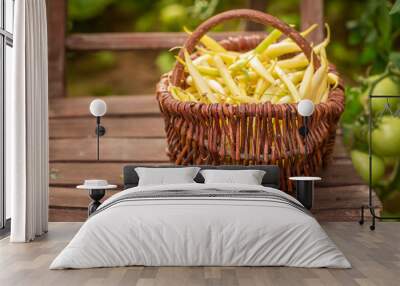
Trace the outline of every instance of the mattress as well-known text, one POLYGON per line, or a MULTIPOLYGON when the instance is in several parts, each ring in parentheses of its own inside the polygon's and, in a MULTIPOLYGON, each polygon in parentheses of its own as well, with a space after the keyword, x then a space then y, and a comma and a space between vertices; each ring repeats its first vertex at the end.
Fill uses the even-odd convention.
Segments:
POLYGON ((72 240, 50 265, 50 269, 114 267, 139 265, 150 266, 276 266, 311 267, 350 268, 350 264, 312 215, 294 198, 276 189, 261 186, 233 184, 187 184, 133 187, 108 198, 84 224, 72 240))

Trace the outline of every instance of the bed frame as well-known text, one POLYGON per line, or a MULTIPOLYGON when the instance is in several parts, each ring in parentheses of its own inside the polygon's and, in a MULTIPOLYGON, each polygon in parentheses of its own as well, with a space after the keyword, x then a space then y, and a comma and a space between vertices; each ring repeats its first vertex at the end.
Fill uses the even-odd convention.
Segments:
MULTIPOLYGON (((224 165, 216 166, 204 165, 197 166, 204 170, 205 169, 234 170, 247 170, 251 169, 262 170, 267 171, 263 178, 262 183, 263 186, 268 187, 279 189, 280 185, 280 171, 278 166, 274 165, 254 165, 250 166, 232 165, 224 165)), ((139 165, 128 165, 124 167, 124 189, 135 187, 138 185, 139 179, 138 175, 135 170, 136 167, 147 167, 170 168, 181 168, 186 166, 166 165, 159 166, 155 165, 145 165, 147 166, 139 165)), ((204 179, 200 173, 193 179, 198 183, 204 183, 204 179)))

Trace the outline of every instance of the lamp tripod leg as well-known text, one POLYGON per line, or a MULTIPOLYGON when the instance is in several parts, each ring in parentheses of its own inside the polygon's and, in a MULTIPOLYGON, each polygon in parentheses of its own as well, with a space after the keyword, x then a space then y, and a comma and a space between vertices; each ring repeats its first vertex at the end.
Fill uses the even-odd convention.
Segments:
POLYGON ((364 224, 364 206, 361 206, 361 217, 359 221, 359 224, 362 225, 364 224))

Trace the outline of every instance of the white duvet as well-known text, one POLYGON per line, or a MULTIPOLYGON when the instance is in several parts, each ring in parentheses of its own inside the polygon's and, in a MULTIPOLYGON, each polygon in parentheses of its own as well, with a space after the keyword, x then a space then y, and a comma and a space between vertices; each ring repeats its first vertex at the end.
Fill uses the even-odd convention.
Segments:
MULTIPOLYGON (((350 264, 314 218, 310 215, 290 205, 256 198, 205 198, 159 198, 125 201, 113 204, 88 219, 68 245, 51 264, 50 269, 106 267, 126 266, 131 265, 160 266, 279 266, 349 268, 350 264)), ((210 184, 181 184, 175 185, 138 187, 126 190, 115 195, 102 204, 100 208, 132 192, 180 190, 193 190, 204 191, 211 188, 222 190, 260 190, 283 196, 293 201, 298 201, 278 190, 255 185, 210 184)))

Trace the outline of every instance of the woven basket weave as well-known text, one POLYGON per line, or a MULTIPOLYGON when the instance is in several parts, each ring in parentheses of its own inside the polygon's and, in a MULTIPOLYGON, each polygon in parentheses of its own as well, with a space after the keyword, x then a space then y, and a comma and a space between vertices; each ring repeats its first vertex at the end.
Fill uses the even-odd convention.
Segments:
MULTIPOLYGON (((333 150, 337 124, 340 116, 344 109, 344 95, 342 83, 330 92, 327 102, 316 105, 314 114, 309 119, 309 134, 304 139, 299 133, 299 129, 303 124, 303 118, 297 113, 297 104, 273 104, 269 103, 232 105, 228 104, 209 104, 190 102, 182 102, 174 99, 168 90, 170 85, 185 87, 185 75, 183 65, 177 62, 174 68, 169 74, 163 75, 157 87, 157 98, 160 109, 164 117, 168 146, 167 152, 171 161, 178 165, 227 164, 240 164, 247 165, 270 164, 279 165, 281 170, 281 188, 290 193, 293 187, 287 177, 297 175, 311 175, 328 163, 333 150)), ((274 27, 280 30, 298 44, 306 56, 310 59, 312 49, 310 45, 297 31, 273 16, 253 10, 243 9, 224 12, 209 19, 199 26, 187 39, 183 48, 191 53, 201 37, 217 24, 232 19, 246 19, 274 27)), ((247 36, 231 37, 220 42, 227 50, 238 51, 246 51, 254 48, 263 40, 261 36, 247 36)), ((317 69, 320 65, 320 60, 314 55, 313 63, 317 69)), ((179 54, 183 59, 183 49, 179 54)), ((330 71, 336 72, 333 66, 330 71)))

